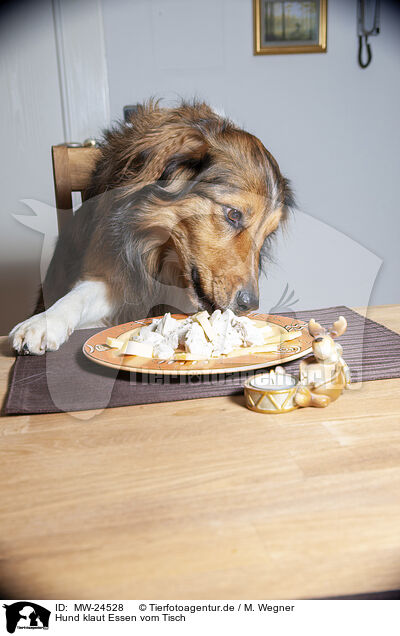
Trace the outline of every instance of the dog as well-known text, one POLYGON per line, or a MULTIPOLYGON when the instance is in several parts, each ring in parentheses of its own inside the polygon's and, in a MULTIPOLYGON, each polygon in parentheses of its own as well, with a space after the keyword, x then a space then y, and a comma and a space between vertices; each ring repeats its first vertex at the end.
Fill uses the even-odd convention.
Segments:
POLYGON ((14 327, 10 334, 12 346, 21 354, 42 354, 47 350, 57 350, 76 328, 111 325, 157 315, 177 304, 169 301, 174 294, 188 301, 193 310, 231 309, 238 314, 258 308, 259 295, 258 280, 263 257, 268 250, 270 240, 293 206, 293 196, 288 180, 282 176, 278 164, 259 139, 220 115, 203 102, 183 102, 174 108, 162 108, 158 102, 150 101, 137 107, 128 123, 119 123, 105 133, 100 147, 101 151, 82 205, 67 230, 60 236, 43 285, 42 298, 35 315, 14 327))

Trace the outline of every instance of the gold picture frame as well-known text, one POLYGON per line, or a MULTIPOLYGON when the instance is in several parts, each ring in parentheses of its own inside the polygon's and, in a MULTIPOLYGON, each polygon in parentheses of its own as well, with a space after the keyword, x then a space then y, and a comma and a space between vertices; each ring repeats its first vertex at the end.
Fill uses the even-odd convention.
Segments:
POLYGON ((254 28, 254 55, 305 53, 322 53, 327 51, 327 0, 284 0, 280 1, 274 0, 253 0, 254 28))

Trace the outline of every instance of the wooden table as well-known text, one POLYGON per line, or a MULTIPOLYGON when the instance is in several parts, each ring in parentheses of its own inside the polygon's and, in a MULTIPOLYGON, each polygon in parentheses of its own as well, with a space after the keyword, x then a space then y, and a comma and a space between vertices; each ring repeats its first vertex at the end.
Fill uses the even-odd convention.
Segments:
MULTIPOLYGON (((282 416, 253 413, 243 407, 243 397, 226 397, 110 409, 101 412, 5 417, 1 418, 1 555, 3 592, 14 598, 141 599, 188 599, 297 598, 353 594, 400 587, 400 379, 368 382, 347 392, 326 410, 304 409, 282 416)), ((400 306, 386 306, 369 309, 368 316, 400 332, 400 306)), ((4 341, 0 365, 3 394, 12 361, 4 341)))

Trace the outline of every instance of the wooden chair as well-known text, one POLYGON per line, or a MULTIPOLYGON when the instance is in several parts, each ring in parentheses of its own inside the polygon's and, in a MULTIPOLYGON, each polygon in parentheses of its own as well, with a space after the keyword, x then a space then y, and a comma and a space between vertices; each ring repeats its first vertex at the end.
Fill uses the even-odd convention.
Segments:
POLYGON ((89 180, 100 152, 99 148, 92 146, 85 147, 81 146, 77 147, 66 144, 52 146, 53 172, 58 225, 59 234, 61 235, 71 221, 73 217, 72 192, 79 192, 82 194, 89 184, 89 180))

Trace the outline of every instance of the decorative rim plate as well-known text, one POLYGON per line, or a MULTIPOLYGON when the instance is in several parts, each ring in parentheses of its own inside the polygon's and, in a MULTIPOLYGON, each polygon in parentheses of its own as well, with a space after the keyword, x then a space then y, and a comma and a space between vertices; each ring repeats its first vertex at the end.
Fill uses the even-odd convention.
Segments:
MULTIPOLYGON (((135 372, 154 374, 181 375, 191 375, 225 373, 245 371, 281 364, 303 357, 312 351, 311 344, 313 339, 309 333, 306 321, 274 315, 251 313, 248 318, 280 327, 283 333, 301 329, 301 337, 282 343, 279 347, 277 352, 244 354, 236 357, 226 356, 197 361, 187 361, 165 360, 135 356, 127 356, 114 349, 109 348, 106 344, 107 337, 115 338, 130 330, 151 323, 152 317, 111 327, 92 336, 85 342, 82 349, 85 356, 96 363, 103 366, 135 372)), ((187 314, 171 314, 175 319, 185 319, 187 314)))

